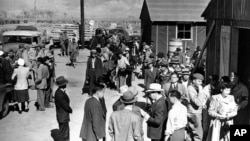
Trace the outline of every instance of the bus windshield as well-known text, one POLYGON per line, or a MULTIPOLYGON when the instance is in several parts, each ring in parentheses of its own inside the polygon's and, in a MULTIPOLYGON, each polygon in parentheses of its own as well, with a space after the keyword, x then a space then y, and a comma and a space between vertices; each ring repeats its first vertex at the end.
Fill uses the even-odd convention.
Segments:
POLYGON ((4 44, 11 43, 24 43, 31 44, 32 42, 32 37, 24 36, 4 36, 4 41, 3 42, 4 44))

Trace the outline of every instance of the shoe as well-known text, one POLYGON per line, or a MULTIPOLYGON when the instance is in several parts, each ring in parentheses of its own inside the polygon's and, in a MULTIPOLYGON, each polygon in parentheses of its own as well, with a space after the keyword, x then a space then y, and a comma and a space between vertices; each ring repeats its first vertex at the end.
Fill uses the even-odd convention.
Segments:
POLYGON ((37 110, 39 109, 39 105, 38 102, 35 102, 34 106, 35 106, 37 110))
POLYGON ((50 105, 48 106, 44 107, 46 108, 53 108, 55 106, 50 105))
POLYGON ((17 112, 20 114, 22 114, 22 111, 20 110, 17 112))
POLYGON ((29 112, 29 108, 28 108, 23 111, 25 112, 29 112))
POLYGON ((45 111, 45 109, 39 109, 36 111, 45 111))
POLYGON ((61 54, 57 54, 60 56, 61 56, 61 54))

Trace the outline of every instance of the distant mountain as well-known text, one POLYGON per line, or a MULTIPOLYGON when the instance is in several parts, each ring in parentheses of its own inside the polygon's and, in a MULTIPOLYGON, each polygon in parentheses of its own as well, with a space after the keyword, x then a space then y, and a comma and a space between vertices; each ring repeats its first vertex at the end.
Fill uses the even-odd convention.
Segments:
POLYGON ((92 18, 90 17, 103 18, 121 18, 134 17, 139 19, 139 17, 143 1, 144 0, 86 0, 86 16, 92 18))
MULTIPOLYGON (((143 1, 144 0, 84 0, 85 4, 85 16, 88 18, 123 18, 132 17, 139 18, 140 13, 143 1)), ((54 12, 55 12, 55 16, 60 17, 62 17, 66 15, 69 17, 74 17, 79 18, 80 16, 80 0, 36 0, 37 9, 42 10, 50 10, 54 12)), ((34 9, 34 0, 0 0, 0 9, 7 12, 8 13, 12 13, 19 14, 23 12, 23 10, 34 9)))

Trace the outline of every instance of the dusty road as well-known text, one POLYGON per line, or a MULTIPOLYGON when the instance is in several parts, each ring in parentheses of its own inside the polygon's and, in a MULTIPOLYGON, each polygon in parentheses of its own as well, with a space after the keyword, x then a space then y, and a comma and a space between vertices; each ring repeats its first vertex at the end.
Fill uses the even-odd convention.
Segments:
MULTIPOLYGON (((58 128, 58 125, 56 119, 55 107, 53 108, 49 108, 44 111, 36 111, 34 104, 36 97, 36 91, 30 89, 30 111, 27 113, 23 112, 21 115, 17 112, 10 112, 8 116, 1 120, 0 121, 0 141, 52 141, 50 134, 50 130, 58 128)), ((55 54, 56 60, 56 76, 64 75, 69 81, 68 87, 66 91, 70 98, 71 102, 71 106, 73 110, 73 114, 70 115, 71 120, 70 123, 70 135, 71 141, 82 141, 79 137, 80 130, 83 118, 84 110, 84 103, 88 98, 87 94, 83 95, 81 93, 81 89, 83 85, 83 81, 85 78, 86 62, 89 55, 89 51, 85 49, 80 51, 80 55, 78 58, 78 62, 75 68, 64 65, 70 60, 65 57, 60 57, 56 54, 60 51, 58 49, 55 54)), ((107 124, 112 110, 112 105, 119 97, 117 91, 110 90, 108 89, 105 94, 106 105, 108 110, 107 117, 107 124)), ((143 97, 142 88, 138 87, 138 84, 143 82, 143 80, 137 80, 133 82, 133 86, 136 86, 139 92, 138 96, 138 101, 145 102, 145 100, 143 97)), ((144 134, 145 141, 150 140, 145 137, 146 135, 146 127, 144 122, 144 134)), ((108 141, 111 140, 107 132, 106 136, 108 141)))

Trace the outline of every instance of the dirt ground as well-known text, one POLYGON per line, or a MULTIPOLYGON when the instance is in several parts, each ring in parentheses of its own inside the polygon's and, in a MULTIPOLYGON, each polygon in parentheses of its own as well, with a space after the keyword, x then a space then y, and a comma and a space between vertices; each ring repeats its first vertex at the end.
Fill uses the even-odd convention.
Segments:
MULTIPOLYGON (((21 115, 20 113, 11 111, 8 116, 1 120, 0 121, 0 141, 52 141, 50 134, 50 130, 58 128, 58 124, 56 120, 56 116, 55 107, 47 109, 44 111, 36 111, 34 104, 36 100, 36 90, 30 90, 30 111, 27 113, 23 112, 21 115)), ((85 80, 86 61, 89 55, 89 51, 85 49, 80 51, 80 55, 78 58, 78 62, 75 68, 64 65, 69 62, 69 58, 65 57, 58 57, 59 50, 55 50, 56 64, 56 76, 65 76, 69 81, 68 87, 66 91, 70 98, 71 103, 70 104, 73 110, 73 114, 70 115, 71 120, 70 123, 70 135, 71 141, 82 141, 79 137, 80 130, 83 119, 84 109, 84 105, 85 101, 89 98, 87 94, 83 95, 81 93, 81 89, 83 85, 83 80, 85 80)), ((112 105, 119 97, 118 92, 113 90, 108 89, 105 94, 106 105, 108 110, 106 124, 108 123, 110 115, 112 112, 112 105)), ((142 97, 145 94, 142 92, 142 88, 137 85, 143 83, 143 80, 136 79, 133 84, 139 92, 137 96, 139 101, 143 104, 146 100, 142 97)), ((149 141, 149 139, 145 137, 146 135, 146 125, 144 121, 144 135, 145 141, 149 141)), ((107 131, 106 137, 108 141, 111 139, 107 131)))

